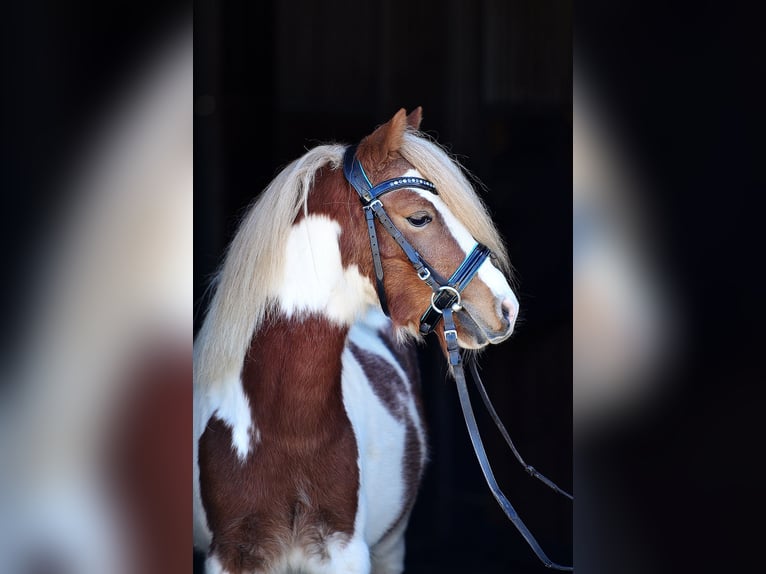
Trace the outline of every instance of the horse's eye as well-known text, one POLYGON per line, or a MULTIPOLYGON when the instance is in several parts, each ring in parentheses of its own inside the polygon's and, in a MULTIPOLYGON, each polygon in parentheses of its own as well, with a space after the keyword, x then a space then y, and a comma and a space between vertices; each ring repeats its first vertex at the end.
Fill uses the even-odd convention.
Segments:
POLYGON ((406 218, 410 225, 417 227, 423 227, 432 221, 432 218, 427 214, 419 213, 406 218))

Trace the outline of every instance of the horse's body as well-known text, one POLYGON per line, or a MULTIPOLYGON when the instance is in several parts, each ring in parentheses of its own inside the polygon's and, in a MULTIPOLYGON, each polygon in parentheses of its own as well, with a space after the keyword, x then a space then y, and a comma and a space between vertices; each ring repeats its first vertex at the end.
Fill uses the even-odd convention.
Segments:
POLYGON ((369 561, 366 548, 388 560, 397 544, 403 557, 402 535, 425 461, 425 437, 419 408, 417 363, 412 346, 397 343, 390 320, 373 308, 349 329, 338 327, 319 317, 277 320, 255 338, 243 372, 243 390, 258 426, 258 444, 244 464, 231 447, 233 437, 225 421, 214 417, 200 443, 200 464, 208 469, 201 477, 225 504, 207 515, 211 529, 229 530, 225 535, 238 542, 230 547, 218 540, 218 560, 223 563, 239 562, 245 572, 257 571, 272 559, 281 567, 326 572, 361 572, 369 561), (357 554, 346 548, 339 559, 349 565, 345 569, 334 559, 335 547, 349 542, 360 547, 357 554), (252 501, 259 510, 242 516, 244 506, 252 501), (249 540, 245 553, 240 546, 242 540, 249 540), (264 530, 278 534, 264 536, 264 530), (298 382, 285 386, 285 380, 298 382), (267 440, 276 435, 280 441, 267 440))
MULTIPOLYGON (((246 573, 291 572, 369 574, 402 572, 404 552, 404 533, 426 460, 426 437, 420 405, 418 369, 414 346, 418 317, 430 298, 421 281, 405 264, 392 241, 382 239, 380 247, 387 273, 385 282, 390 318, 383 313, 373 283, 372 264, 362 211, 337 167, 343 148, 327 145, 308 153, 278 176, 244 222, 228 254, 208 316, 195 345, 195 545, 208 551, 207 572, 246 573), (287 188, 297 188, 292 202, 280 198, 287 188)), ((478 236, 504 259, 504 250, 487 216, 477 211, 471 224, 472 197, 464 206, 472 229, 455 219, 447 204, 451 194, 432 198, 410 190, 399 190, 385 201, 400 226, 415 221, 405 232, 442 274, 454 269, 478 236)), ((470 315, 458 315, 460 345, 475 348, 507 338, 512 329, 518 305, 501 272, 487 260, 463 298, 470 315)), ((421 145, 408 130, 419 125, 419 110, 405 119, 403 111, 359 145, 371 177, 378 179, 416 172, 404 155, 409 140, 416 152, 421 145)))

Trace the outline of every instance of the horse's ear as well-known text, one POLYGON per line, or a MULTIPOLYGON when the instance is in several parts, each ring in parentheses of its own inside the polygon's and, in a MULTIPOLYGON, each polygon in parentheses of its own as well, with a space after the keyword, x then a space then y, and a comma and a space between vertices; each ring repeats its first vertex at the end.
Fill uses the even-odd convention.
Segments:
POLYGON ((422 118, 422 108, 420 105, 407 115, 407 125, 411 128, 415 130, 419 129, 422 118))
POLYGON ((398 150, 402 145, 404 133, 408 125, 408 117, 404 108, 402 108, 387 122, 379 127, 371 134, 365 138, 364 143, 365 152, 369 154, 371 161, 377 164, 385 162, 389 154, 398 150))

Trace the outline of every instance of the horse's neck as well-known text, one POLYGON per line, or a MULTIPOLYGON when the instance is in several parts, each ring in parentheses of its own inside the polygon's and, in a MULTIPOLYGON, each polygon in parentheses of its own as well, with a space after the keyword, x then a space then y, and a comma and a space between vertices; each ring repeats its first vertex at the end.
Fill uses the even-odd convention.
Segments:
POLYGON ((254 336, 243 368, 242 381, 259 425, 279 427, 297 420, 309 424, 313 421, 317 422, 330 411, 342 408, 341 384, 341 358, 348 329, 321 316, 313 314, 301 319, 283 317, 271 319, 254 336))

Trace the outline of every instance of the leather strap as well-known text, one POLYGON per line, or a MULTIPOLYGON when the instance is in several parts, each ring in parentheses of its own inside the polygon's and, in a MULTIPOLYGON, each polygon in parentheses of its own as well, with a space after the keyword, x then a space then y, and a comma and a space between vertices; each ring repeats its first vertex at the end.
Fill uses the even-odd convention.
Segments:
POLYGON ((369 180, 361 164, 356 157, 357 144, 348 147, 344 155, 344 174, 349 183, 355 188, 363 204, 367 205, 384 194, 398 189, 414 187, 422 189, 438 195, 435 185, 430 181, 420 178, 407 176, 390 179, 373 186, 369 180))
POLYGON ((344 155, 343 164, 344 173, 345 177, 358 193, 363 204, 369 204, 374 198, 370 191, 373 187, 360 163, 356 158, 356 152, 357 146, 353 145, 348 147, 344 155))
POLYGON ((574 567, 561 565, 552 561, 545 553, 535 538, 526 526, 498 485, 487 457, 472 408, 461 358, 451 309, 447 308, 443 311, 445 335, 450 363, 455 380, 461 406, 471 442, 483 474, 491 492, 505 514, 511 521, 539 559, 549 568, 562 571, 573 571, 574 567))
POLYGON ((461 359, 458 342, 455 323, 454 322, 452 307, 444 308, 443 314, 444 318, 444 333, 447 346, 449 364, 455 369, 459 369, 462 371, 461 359))
POLYGON ((389 314, 383 281, 384 275, 375 225, 375 216, 373 211, 368 205, 364 207, 365 218, 367 225, 376 278, 376 287, 383 312, 388 316, 389 314))
POLYGON ((393 223, 388 216, 379 200, 374 200, 366 209, 370 209, 374 213, 378 220, 402 249, 418 275, 427 283, 432 290, 437 291, 440 286, 437 282, 432 269, 424 260, 413 246, 409 243, 401 232, 393 223))
POLYGON ((517 459, 522 466, 530 475, 539 480, 556 492, 574 501, 573 495, 565 491, 530 465, 525 462, 521 456, 495 409, 490 399, 484 386, 478 371, 476 358, 473 354, 468 361, 472 378, 486 408, 499 431, 517 459))

